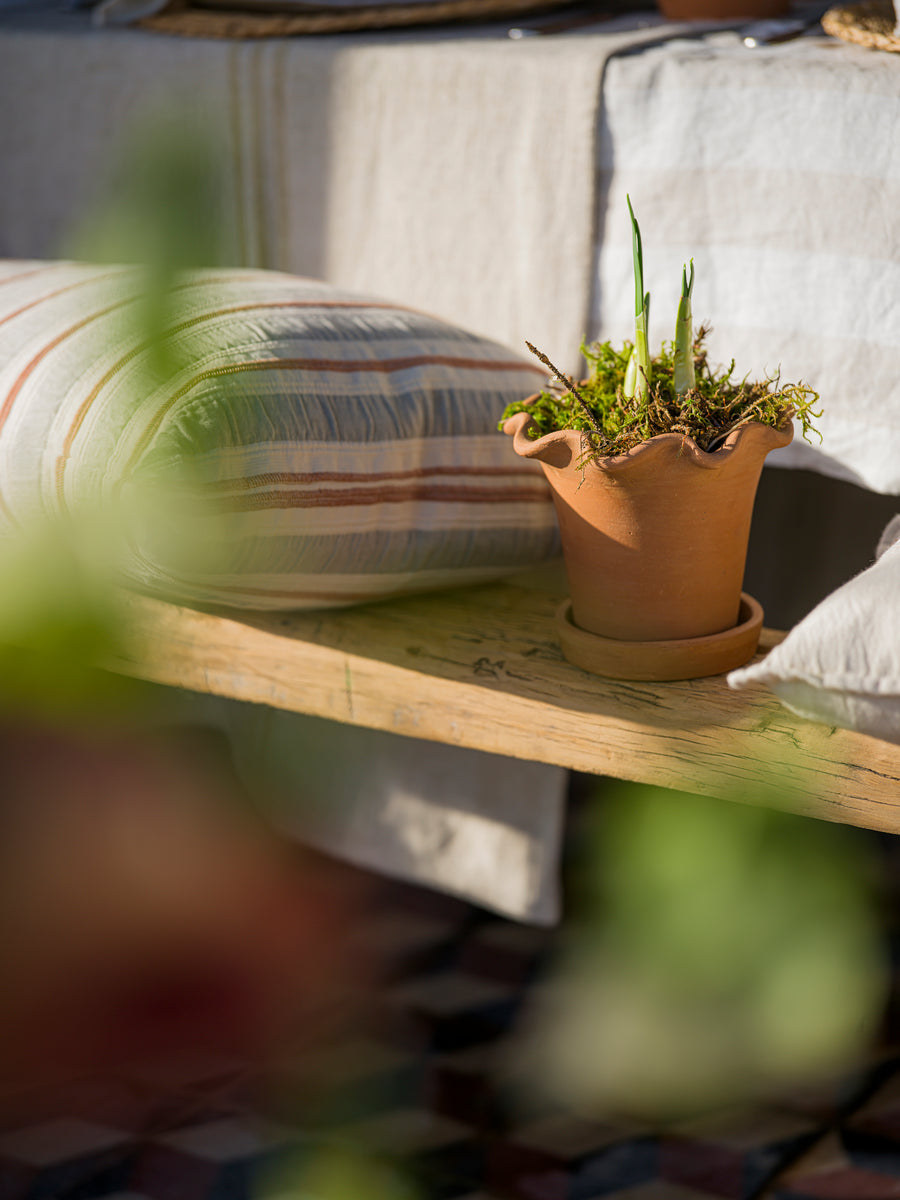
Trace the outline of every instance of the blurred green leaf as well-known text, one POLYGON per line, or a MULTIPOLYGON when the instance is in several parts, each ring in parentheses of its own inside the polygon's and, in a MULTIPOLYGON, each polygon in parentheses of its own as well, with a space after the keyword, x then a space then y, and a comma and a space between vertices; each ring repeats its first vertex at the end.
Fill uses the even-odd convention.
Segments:
POLYGON ((123 645, 116 554, 119 533, 108 519, 95 518, 33 526, 0 540, 0 659, 0 708, 7 716, 88 721, 97 716, 121 716, 139 700, 140 685, 99 669, 99 664, 118 655, 123 645))
POLYGON ((398 1169, 376 1159, 348 1149, 329 1147, 297 1155, 293 1161, 283 1162, 275 1172, 267 1174, 263 1182, 262 1194, 285 1200, 417 1200, 417 1192, 407 1177, 398 1169))
POLYGON ((667 1118, 718 1104, 748 1101, 843 1068, 864 1052, 881 1015, 886 992, 885 954, 869 883, 872 876, 859 831, 775 811, 773 794, 748 797, 750 805, 622 784, 604 797, 603 816, 593 833, 592 878, 579 931, 550 991, 554 999, 529 1027, 539 1047, 530 1067, 574 1106, 667 1118))

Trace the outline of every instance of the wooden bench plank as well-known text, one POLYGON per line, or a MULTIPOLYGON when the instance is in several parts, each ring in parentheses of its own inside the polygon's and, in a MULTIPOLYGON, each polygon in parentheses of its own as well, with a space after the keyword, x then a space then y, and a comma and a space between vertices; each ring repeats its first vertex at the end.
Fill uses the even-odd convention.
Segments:
MULTIPOLYGON (((110 667, 145 679, 362 726, 665 787, 765 802, 793 811, 894 832, 900 831, 900 746, 795 718, 763 687, 732 693, 722 677, 662 684, 606 680, 581 671, 564 660, 554 634, 553 613, 564 592, 559 577, 552 575, 348 609, 308 614, 212 614, 135 596, 126 599, 129 651, 110 667)), ((765 630, 762 650, 784 635, 765 630)))

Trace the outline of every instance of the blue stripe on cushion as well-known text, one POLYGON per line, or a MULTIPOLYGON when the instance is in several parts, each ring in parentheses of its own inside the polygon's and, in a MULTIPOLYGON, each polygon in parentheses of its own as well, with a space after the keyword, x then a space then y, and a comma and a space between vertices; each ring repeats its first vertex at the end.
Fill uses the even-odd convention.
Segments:
MULTIPOLYGON (((477 435, 494 431, 510 396, 509 382, 493 389, 453 387, 423 388, 418 380, 404 387, 378 386, 379 380, 372 377, 366 392, 313 394, 283 389, 283 383, 255 377, 247 381, 231 382, 227 389, 209 380, 200 385, 168 415, 150 449, 142 458, 142 467, 152 467, 175 456, 208 452, 214 448, 256 445, 271 442, 298 441, 298 454, 302 453, 302 441, 390 442, 400 439, 477 435)), ((520 390, 522 399, 530 393, 526 376, 520 390)))

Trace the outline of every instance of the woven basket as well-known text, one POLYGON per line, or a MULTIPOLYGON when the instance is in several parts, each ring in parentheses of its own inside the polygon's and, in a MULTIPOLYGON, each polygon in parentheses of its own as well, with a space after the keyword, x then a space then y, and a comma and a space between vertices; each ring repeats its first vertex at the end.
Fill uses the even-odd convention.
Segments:
POLYGON ((433 0, 429 3, 411 3, 369 6, 351 9, 314 11, 301 13, 251 12, 193 6, 185 0, 175 0, 163 12, 137 23, 143 28, 162 33, 196 37, 232 39, 277 38, 300 35, 324 34, 407 27, 461 21, 489 21, 570 5, 573 0, 433 0))
POLYGON ((861 3, 831 9, 822 17, 821 23, 826 32, 832 36, 867 47, 900 53, 900 40, 894 33, 896 18, 893 6, 888 0, 865 0, 861 3))

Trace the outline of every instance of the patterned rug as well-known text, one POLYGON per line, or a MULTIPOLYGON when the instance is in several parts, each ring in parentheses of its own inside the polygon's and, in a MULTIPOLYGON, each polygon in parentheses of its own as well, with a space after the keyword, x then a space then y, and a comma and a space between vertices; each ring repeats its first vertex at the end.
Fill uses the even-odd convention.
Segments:
MULTIPOLYGON (((0 1200, 316 1200, 307 1167, 336 1147, 399 1171, 405 1185, 389 1174, 330 1193, 346 1200, 415 1196, 421 1200, 583 1200, 695 1200, 712 1197, 746 1200, 861 1200, 900 1196, 900 1054, 887 1046, 857 1075, 747 1114, 718 1113, 665 1130, 601 1123, 509 1091, 502 1069, 518 1015, 557 949, 561 933, 517 926, 462 903, 409 887, 369 880, 370 892, 350 938, 370 966, 362 996, 346 996, 348 1017, 325 1035, 298 1038, 296 1046, 240 1056, 161 1050, 44 1086, 22 1083, 3 1098, 0 1138, 0 1200)), ((331 1018, 342 1003, 331 994, 328 1000, 331 1018)))

